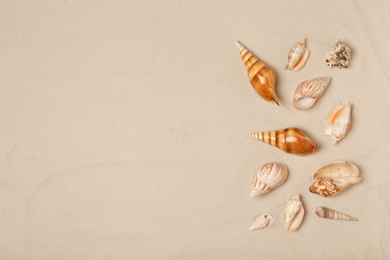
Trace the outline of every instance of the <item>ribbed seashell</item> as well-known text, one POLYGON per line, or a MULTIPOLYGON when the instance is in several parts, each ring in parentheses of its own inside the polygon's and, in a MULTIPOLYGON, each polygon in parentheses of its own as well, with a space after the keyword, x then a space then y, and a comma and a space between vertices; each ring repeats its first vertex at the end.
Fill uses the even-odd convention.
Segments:
POLYGON ((318 216, 322 218, 337 220, 352 221, 358 221, 358 219, 345 214, 325 207, 318 207, 315 212, 317 216, 318 216))
POLYGON ((305 63, 308 58, 310 51, 306 48, 305 41, 305 40, 298 42, 290 49, 288 57, 288 62, 285 68, 287 70, 295 71, 299 71, 303 67, 305 63))
POLYGON ((280 107, 280 103, 275 93, 275 74, 273 70, 268 67, 245 47, 239 42, 236 42, 236 45, 248 73, 248 78, 256 93, 262 98, 267 101, 274 101, 280 107))
POLYGON ((336 67, 343 68, 348 68, 350 60, 351 53, 350 48, 343 44, 341 40, 337 40, 339 41, 334 44, 334 49, 328 52, 326 56, 325 61, 326 65, 332 68, 336 67))
POLYGON ((262 229, 268 226, 270 221, 273 217, 273 215, 272 214, 267 212, 267 213, 258 214, 254 216, 253 222, 249 229, 250 231, 260 229, 262 229))
POLYGON ((280 186, 287 180, 288 174, 288 169, 286 165, 282 163, 272 162, 274 163, 267 163, 262 166, 258 168, 254 175, 250 195, 251 198, 261 195, 263 195, 280 186))
POLYGON ((335 144, 339 142, 343 138, 344 138, 347 133, 350 129, 352 119, 351 115, 352 113, 353 104, 348 101, 343 104, 342 102, 338 103, 331 111, 328 116, 325 124, 324 131, 325 135, 331 136, 332 143, 335 144))
POLYGON ((313 153, 319 145, 310 140, 307 136, 305 132, 297 128, 293 127, 275 131, 258 132, 252 133, 252 138, 265 143, 269 144, 278 148, 288 153, 291 153, 299 155, 307 155, 313 153))
POLYGON ((331 80, 331 77, 321 77, 302 82, 296 89, 294 94, 293 103, 294 107, 300 110, 306 110, 313 106, 317 100, 324 92, 327 88, 331 80))
POLYGON ((304 208, 299 195, 295 195, 290 199, 286 203, 284 216, 285 228, 290 231, 294 231, 298 229, 301 224, 302 221, 304 216, 304 208))
POLYGON ((353 164, 349 162, 343 161, 336 161, 320 167, 315 173, 313 177, 314 183, 309 187, 309 191, 315 194, 325 197, 336 195, 340 193, 355 184, 359 183, 362 180, 359 176, 359 169, 353 164))

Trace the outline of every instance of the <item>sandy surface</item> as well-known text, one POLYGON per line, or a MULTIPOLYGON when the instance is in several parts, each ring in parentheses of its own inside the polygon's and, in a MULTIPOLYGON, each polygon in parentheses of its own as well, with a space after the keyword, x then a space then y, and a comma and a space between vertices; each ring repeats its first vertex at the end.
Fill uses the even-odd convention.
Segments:
POLYGON ((219 1, 204 4, 196 1, 173 1, 163 4, 153 1, 68 1, 2 1, 0 21, 0 124, 0 253, 1 259, 367 259, 390 259, 390 176, 388 167, 390 151, 390 101, 390 5, 388 1, 219 1), (335 160, 346 160, 355 163, 361 170, 362 182, 336 197, 323 198, 308 191, 313 173, 319 166, 335 160), (238 39, 275 70, 277 77, 276 92, 283 106, 263 101, 253 92, 235 46, 238 39), (300 127, 321 146, 315 154, 302 157, 289 154, 251 139, 252 131, 276 130, 290 126, 300 127), (285 162, 289 168, 290 176, 284 185, 261 198, 249 199, 252 176, 257 167, 269 161, 285 162), (347 100, 355 104, 351 132, 338 144, 334 146, 322 131, 327 114, 336 103, 347 100), (333 77, 329 88, 311 110, 298 112, 292 105, 292 94, 301 81, 321 76, 333 77), (296 194, 300 194, 307 214, 297 232, 285 231, 283 225, 284 201, 296 194), (323 62, 326 53, 339 38, 353 50, 350 69, 329 69, 323 62), (305 38, 311 53, 305 67, 297 73, 284 70, 288 51, 295 42, 305 38), (360 222, 337 222, 318 218, 314 212, 319 205, 333 208, 358 218, 360 222), (248 232, 253 215, 268 211, 275 215, 268 229, 248 232))

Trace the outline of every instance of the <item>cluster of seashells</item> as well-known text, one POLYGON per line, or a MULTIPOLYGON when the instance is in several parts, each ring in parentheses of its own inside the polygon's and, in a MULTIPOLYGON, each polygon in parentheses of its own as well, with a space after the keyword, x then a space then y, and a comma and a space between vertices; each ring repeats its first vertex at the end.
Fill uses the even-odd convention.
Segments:
MULTIPOLYGON (((319 167, 313 175, 313 182, 309 189, 311 193, 326 197, 337 195, 361 181, 358 167, 352 163, 344 161, 335 161, 319 167)), ((304 156, 315 152, 318 144, 310 139, 304 131, 295 127, 289 127, 284 129, 252 133, 252 138, 275 147, 287 153, 304 156)), ((237 47, 248 74, 249 81, 257 94, 266 101, 273 101, 280 107, 280 102, 275 92, 275 72, 237 41, 237 47)), ((285 183, 289 174, 287 164, 276 162, 269 162, 258 168, 253 177, 252 187, 250 193, 250 197, 262 196, 279 187, 285 183)), ((344 138, 351 126, 353 104, 347 101, 338 103, 330 112, 327 117, 324 129, 324 134, 330 136, 332 143, 336 144, 344 138)), ((324 93, 331 81, 331 77, 319 77, 307 80, 298 85, 293 96, 293 106, 299 110, 309 110, 324 93)), ((285 229, 291 231, 297 230, 301 224, 305 214, 304 206, 298 194, 288 199, 285 205, 284 220, 285 229)), ((327 53, 325 60, 326 65, 332 68, 349 68, 351 50, 340 40, 334 44, 334 48, 327 53)), ((298 71, 303 68, 310 53, 306 46, 306 40, 296 43, 289 51, 287 64, 285 70, 298 71)), ((318 207, 315 212, 318 217, 339 220, 357 221, 357 219, 343 213, 324 207, 318 207)), ((250 230, 261 229, 267 227, 274 215, 267 212, 255 215, 250 230)))

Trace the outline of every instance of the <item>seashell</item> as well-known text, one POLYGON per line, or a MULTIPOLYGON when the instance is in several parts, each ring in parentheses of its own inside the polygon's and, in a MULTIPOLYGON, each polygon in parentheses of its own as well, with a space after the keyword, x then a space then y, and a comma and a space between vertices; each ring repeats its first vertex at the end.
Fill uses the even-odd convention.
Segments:
POLYGON ((335 144, 339 142, 347 133, 350 129, 352 117, 351 116, 353 104, 348 101, 344 103, 344 104, 340 102, 332 109, 328 116, 325 124, 324 131, 325 135, 331 136, 332 143, 335 144))
POLYGON ((255 173, 253 178, 252 187, 250 194, 251 198, 261 195, 263 195, 280 186, 287 180, 288 174, 288 169, 286 165, 282 163, 272 162, 274 163, 267 163, 260 167, 258 169, 255 173))
POLYGON ((321 77, 302 82, 296 89, 294 94, 293 103, 294 107, 300 110, 306 110, 313 106, 317 100, 324 92, 328 86, 331 80, 331 77, 321 77))
POLYGON ((299 195, 294 195, 291 199, 287 201, 285 208, 284 219, 285 224, 285 228, 290 231, 294 231, 298 229, 301 224, 302 221, 304 216, 304 208, 299 195))
POLYGON ((334 45, 334 49, 328 52, 326 56, 325 61, 326 65, 332 68, 336 67, 343 68, 348 68, 350 60, 351 52, 349 47, 348 47, 339 40, 334 45))
POLYGON ((250 227, 249 230, 251 231, 259 229, 262 229, 268 226, 270 221, 273 217, 273 215, 272 214, 267 212, 268 213, 264 213, 255 215, 254 220, 253 218, 253 223, 250 227))
POLYGON ((295 71, 299 71, 303 67, 305 63, 308 58, 310 51, 306 48, 305 41, 305 40, 298 42, 290 49, 288 57, 288 62, 285 68, 287 70, 295 71))
POLYGON ((357 221, 359 220, 355 218, 340 212, 324 207, 318 207, 315 212, 317 216, 318 216, 322 218, 337 220, 352 221, 357 221))
POLYGON ((313 153, 319 145, 310 140, 305 133, 305 132, 297 128, 293 127, 275 131, 259 132, 252 133, 252 138, 265 143, 269 144, 278 148, 288 153, 291 153, 299 155, 307 155, 313 153))
POLYGON ((245 47, 239 42, 236 42, 236 45, 241 56, 243 62, 247 70, 248 74, 249 80, 255 91, 260 97, 267 101, 275 101, 276 105, 280 106, 280 102, 275 93, 275 74, 273 70, 268 67, 245 47))
POLYGON ((359 176, 359 169, 353 164, 349 162, 343 161, 336 161, 320 167, 313 175, 314 183, 309 187, 309 191, 315 194, 325 197, 336 195, 350 187, 354 184, 358 183, 362 180, 359 176))

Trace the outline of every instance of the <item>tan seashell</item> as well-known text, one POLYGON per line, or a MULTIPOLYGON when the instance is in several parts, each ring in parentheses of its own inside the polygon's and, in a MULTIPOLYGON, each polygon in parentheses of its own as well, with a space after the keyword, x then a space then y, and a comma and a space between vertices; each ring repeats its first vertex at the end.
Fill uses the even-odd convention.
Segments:
POLYGON ((308 58, 310 51, 306 48, 305 41, 305 40, 298 42, 290 49, 288 57, 288 62, 285 68, 287 70, 295 71, 299 71, 303 67, 305 63, 308 58))
POLYGON ((294 107, 300 110, 306 110, 313 106, 317 100, 325 91, 331 81, 331 77, 321 77, 302 82, 296 89, 294 94, 293 103, 294 107))
POLYGON ((264 213, 255 215, 253 222, 249 229, 251 231, 255 230, 262 229, 268 226, 270 221, 273 217, 273 215, 272 214, 267 212, 268 213, 264 213))
POLYGON ((317 216, 318 216, 322 218, 337 220, 352 221, 358 221, 358 219, 345 214, 325 207, 318 207, 315 212, 317 216))
POLYGON ((285 228, 290 231, 294 231, 298 229, 301 224, 302 221, 304 216, 304 208, 299 195, 294 195, 291 199, 287 201, 285 208, 284 219, 285 224, 285 228))
POLYGON ((332 143, 335 144, 339 142, 343 138, 344 138, 347 133, 350 129, 351 124, 352 120, 351 113, 352 115, 353 104, 348 101, 344 103, 344 104, 340 102, 332 109, 328 116, 325 124, 324 131, 325 135, 331 136, 332 143))
POLYGON ((260 97, 267 101, 274 101, 280 107, 280 103, 275 93, 275 74, 273 70, 268 67, 245 47, 239 42, 235 42, 243 62, 247 70, 248 74, 249 80, 255 91, 260 97))
POLYGON ((278 148, 288 153, 291 153, 299 155, 306 155, 310 154, 314 152, 319 145, 315 143, 308 138, 305 132, 297 128, 291 127, 293 128, 288 128, 280 130, 274 131, 262 132, 258 132, 252 133, 252 138, 265 143, 269 144, 278 148))
POLYGON ((351 52, 349 47, 348 47, 339 40, 334 45, 334 49, 328 52, 326 56, 325 61, 326 65, 332 68, 336 67, 343 68, 348 68, 350 60, 351 52))
POLYGON ((359 176, 359 169, 353 164, 349 162, 343 161, 336 161, 320 167, 313 175, 314 183, 309 187, 309 191, 315 194, 325 197, 336 195, 340 193, 355 184, 359 183, 362 180, 359 176))
POLYGON ((251 198, 261 195, 263 195, 280 186, 287 180, 288 174, 288 169, 286 165, 282 163, 272 162, 274 163, 267 163, 260 167, 258 169, 255 173, 253 178, 252 187, 250 194, 251 198))

